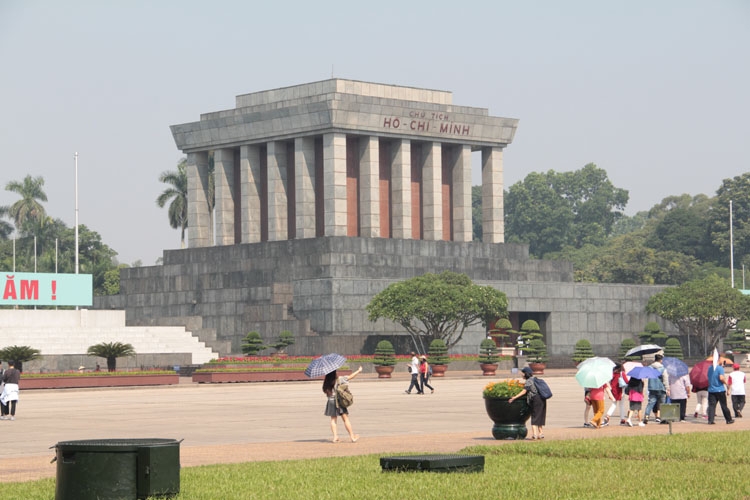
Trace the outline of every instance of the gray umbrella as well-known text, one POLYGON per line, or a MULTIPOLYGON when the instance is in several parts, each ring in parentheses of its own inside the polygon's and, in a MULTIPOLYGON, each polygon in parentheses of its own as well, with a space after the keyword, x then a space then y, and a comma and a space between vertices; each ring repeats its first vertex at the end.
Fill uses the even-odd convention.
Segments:
POLYGON ((653 344, 643 344, 635 347, 627 351, 624 357, 638 356, 642 356, 648 354, 653 354, 663 350, 663 347, 653 344))
POLYGON ((314 378, 324 376, 336 370, 341 367, 346 363, 346 358, 343 356, 335 353, 331 353, 312 360, 304 372, 307 377, 314 378))

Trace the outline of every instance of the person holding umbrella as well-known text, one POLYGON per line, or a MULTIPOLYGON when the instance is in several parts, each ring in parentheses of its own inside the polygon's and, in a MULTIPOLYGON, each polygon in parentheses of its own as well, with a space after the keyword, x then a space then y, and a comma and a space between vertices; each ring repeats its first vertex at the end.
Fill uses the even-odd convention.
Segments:
POLYGON ((327 402, 324 414, 330 417, 330 424, 333 437, 332 442, 335 443, 339 442, 337 430, 337 419, 340 415, 343 422, 352 442, 356 443, 359 438, 359 435, 354 434, 348 414, 348 409, 340 406, 336 400, 336 388, 338 385, 349 384, 350 380, 354 378, 363 371, 361 366, 354 372, 348 376, 337 377, 337 373, 335 370, 327 374, 324 380, 322 388, 327 397, 327 402))
POLYGON ((657 371, 661 374, 657 377, 648 379, 648 402, 644 414, 644 421, 646 424, 653 409, 656 423, 661 423, 660 414, 660 406, 665 403, 666 397, 670 395, 669 386, 669 375, 662 363, 663 355, 657 353, 655 356, 655 361, 649 366, 657 371))

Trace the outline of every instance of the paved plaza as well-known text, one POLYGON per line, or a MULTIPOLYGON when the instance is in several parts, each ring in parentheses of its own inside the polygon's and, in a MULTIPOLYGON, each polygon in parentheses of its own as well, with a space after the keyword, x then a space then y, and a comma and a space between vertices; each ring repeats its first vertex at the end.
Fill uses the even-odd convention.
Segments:
MULTIPOLYGON (((351 382, 356 404, 350 409, 355 431, 362 437, 357 443, 350 443, 340 422, 341 443, 330 443, 329 419, 323 415, 325 397, 321 390, 322 381, 199 385, 186 379, 178 386, 76 390, 22 390, 16 421, 0 421, 0 441, 2 448, 0 463, 0 482, 22 481, 55 476, 54 445, 60 441, 123 438, 181 438, 181 466, 186 467, 206 464, 402 452, 429 453, 455 452, 467 446, 503 444, 491 437, 492 422, 486 414, 481 393, 485 384, 500 377, 483 377, 474 373, 452 373, 443 378, 433 378, 435 393, 422 396, 403 393, 408 384, 407 374, 400 374, 389 380, 364 375, 351 382)), ((572 439, 589 437, 669 433, 669 426, 652 424, 642 428, 619 427, 619 417, 608 427, 597 431, 583 428, 583 391, 574 380, 573 371, 551 370, 545 377, 555 395, 549 402, 546 439, 572 439)), ((673 432, 745 430, 750 429, 750 421, 740 419, 732 426, 727 426, 719 415, 716 426, 708 426, 703 419, 672 424, 673 432)), ((687 406, 691 416, 695 403, 692 397, 687 406)))

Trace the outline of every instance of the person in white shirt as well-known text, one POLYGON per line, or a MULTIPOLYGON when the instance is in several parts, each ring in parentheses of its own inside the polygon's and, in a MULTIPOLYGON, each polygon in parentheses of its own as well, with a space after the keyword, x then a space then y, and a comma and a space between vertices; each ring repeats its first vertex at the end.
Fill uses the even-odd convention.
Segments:
POLYGON ((741 418, 745 403, 745 389, 746 377, 745 373, 740 370, 740 364, 733 364, 733 372, 728 375, 727 379, 727 383, 731 396, 732 407, 736 417, 741 418))
POLYGON ((423 394, 418 378, 419 376, 419 360, 415 352, 411 352, 411 365, 410 363, 411 381, 409 387, 405 392, 408 394, 411 394, 412 388, 416 388, 418 394, 423 394))

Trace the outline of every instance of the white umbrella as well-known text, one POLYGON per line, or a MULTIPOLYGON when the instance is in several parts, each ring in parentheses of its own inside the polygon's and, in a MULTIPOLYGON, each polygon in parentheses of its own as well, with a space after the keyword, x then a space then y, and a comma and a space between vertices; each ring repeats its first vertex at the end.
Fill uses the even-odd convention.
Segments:
POLYGON ((663 347, 653 344, 646 344, 637 346, 631 349, 626 352, 624 357, 638 356, 642 356, 648 354, 653 354, 663 350, 663 347))

